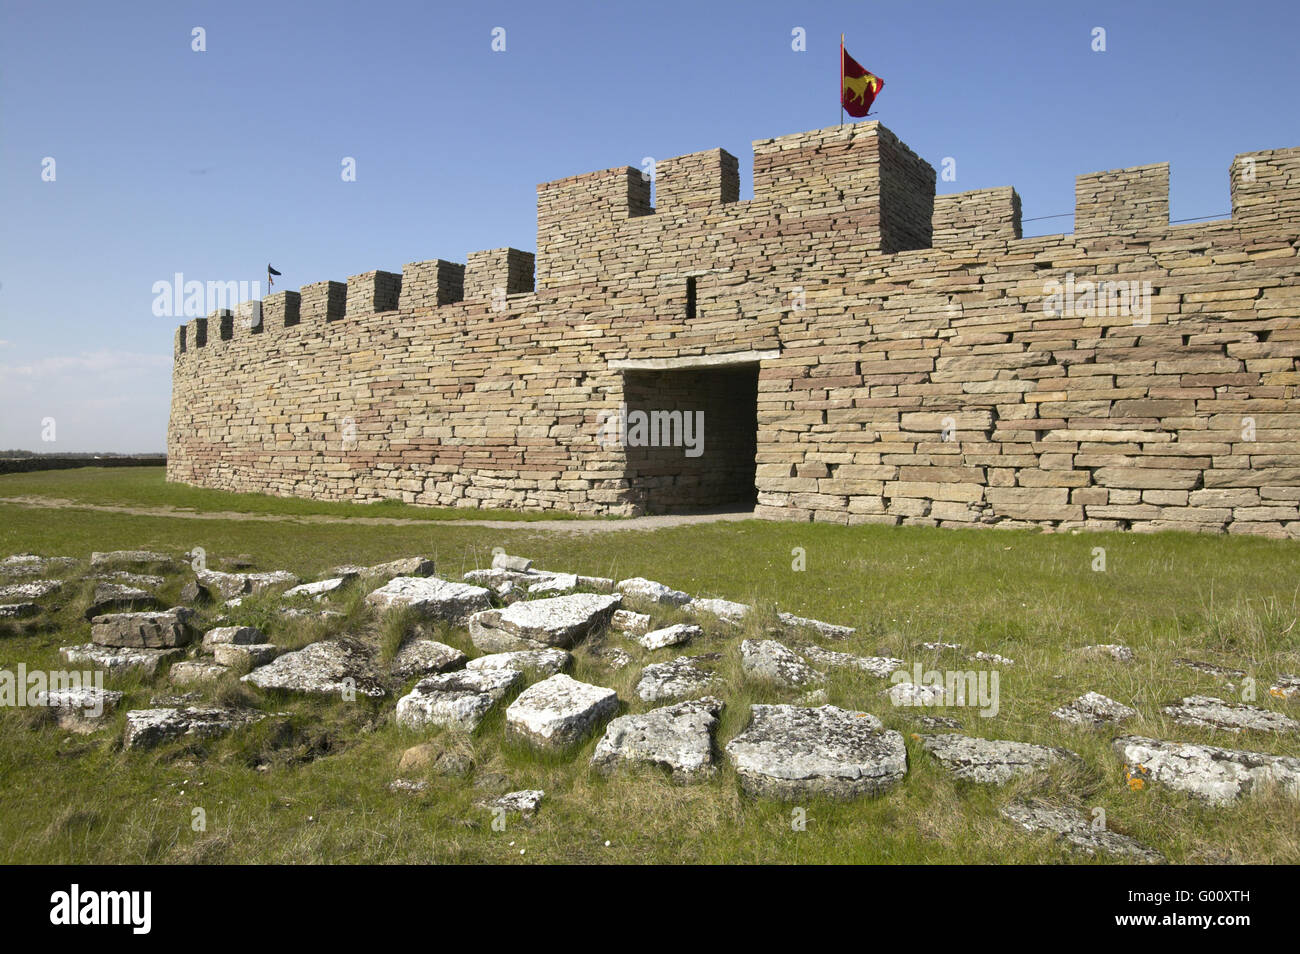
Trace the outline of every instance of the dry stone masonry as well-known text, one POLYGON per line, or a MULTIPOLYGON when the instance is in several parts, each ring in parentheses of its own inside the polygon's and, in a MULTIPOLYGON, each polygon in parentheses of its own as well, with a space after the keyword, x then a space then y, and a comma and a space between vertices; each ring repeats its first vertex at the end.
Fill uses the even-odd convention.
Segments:
POLYGON ((1239 154, 1230 166, 1231 218, 1171 225, 1167 163, 1078 176, 1074 233, 1022 238, 1019 195, 1009 186, 936 197, 934 169, 876 121, 755 141, 753 199, 739 199, 737 159, 719 148, 658 162, 654 186, 631 166, 583 174, 538 186, 538 255, 504 248, 470 254, 464 264, 435 259, 269 295, 255 323, 218 312, 176 330, 168 479, 219 489, 344 500, 398 499, 418 504, 626 514, 728 504, 755 505, 759 517, 853 523, 1209 531, 1300 537, 1300 259, 1300 147, 1239 154))

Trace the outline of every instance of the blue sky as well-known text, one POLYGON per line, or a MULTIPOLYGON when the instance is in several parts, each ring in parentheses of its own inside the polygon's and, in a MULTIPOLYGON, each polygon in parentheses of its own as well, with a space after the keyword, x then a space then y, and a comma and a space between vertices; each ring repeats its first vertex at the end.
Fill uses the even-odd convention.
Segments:
MULTIPOLYGON (((1292 2, 895 2, 492 3, 38 2, 0 2, 0 449, 154 451, 165 448, 174 318, 153 315, 154 285, 180 272, 190 281, 258 281, 268 260, 283 272, 281 289, 434 257, 463 261, 470 251, 508 245, 535 249, 535 185, 567 175, 722 146, 740 157, 743 196, 750 195, 751 140, 838 123, 838 41, 887 82, 874 115, 934 166, 954 157, 958 179, 939 183, 941 193, 1012 184, 1022 195, 1025 218, 1072 212, 1076 174, 1166 160, 1171 163, 1172 218, 1228 212, 1228 167, 1235 153, 1300 144, 1295 38, 1300 34, 1300 6, 1292 2), (341 179, 343 157, 356 159, 356 182, 341 179), (1106 30, 1106 52, 1091 50, 1095 27, 1106 30), (194 27, 206 32, 206 52, 191 50, 194 27), (806 30, 806 52, 792 50, 793 29, 806 30), (495 27, 505 28, 505 52, 491 50, 495 27), (45 418, 55 419, 55 442, 41 441, 45 418), (55 181, 42 180, 45 157, 54 158, 55 181)), ((1028 235, 1070 230, 1065 218, 1026 224, 1028 235)))

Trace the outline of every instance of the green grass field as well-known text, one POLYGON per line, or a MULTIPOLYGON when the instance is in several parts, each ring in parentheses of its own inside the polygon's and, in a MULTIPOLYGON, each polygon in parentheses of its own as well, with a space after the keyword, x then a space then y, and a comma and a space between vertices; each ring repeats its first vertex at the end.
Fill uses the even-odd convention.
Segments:
MULTIPOLYGON (((1236 736, 1179 726, 1161 714, 1161 705, 1194 692, 1235 699, 1215 678, 1170 664, 1179 655, 1246 669, 1260 685, 1256 705, 1296 714, 1297 705, 1268 697, 1269 680, 1300 667, 1300 543, 1230 537, 827 526, 756 521, 597 532, 446 525, 444 517, 522 515, 309 502, 204 491, 164 484, 160 470, 142 468, 0 475, 0 498, 42 496, 74 502, 57 510, 0 502, 0 557, 22 551, 87 559, 92 550, 143 548, 181 553, 202 546, 210 560, 250 554, 259 569, 288 569, 309 580, 333 565, 428 555, 447 579, 489 564, 494 547, 532 558, 537 567, 618 578, 642 575, 693 593, 755 603, 768 618, 774 608, 858 627, 855 638, 821 644, 845 652, 891 655, 935 669, 971 668, 962 655, 919 651, 920 641, 947 641, 1013 658, 1016 666, 1001 669, 1001 711, 985 720, 972 709, 895 709, 880 693, 887 681, 831 670, 829 702, 874 713, 908 739, 909 777, 887 795, 844 803, 808 802, 806 831, 792 830, 792 805, 742 796, 724 757, 714 781, 681 787, 652 772, 603 778, 587 770, 596 736, 564 756, 540 755, 503 740, 503 705, 468 739, 443 740, 472 750, 476 768, 467 779, 432 778, 419 794, 389 791, 403 750, 440 734, 399 729, 391 717, 398 692, 375 705, 268 695, 231 679, 203 689, 205 700, 246 703, 288 715, 209 743, 123 751, 123 711, 177 691, 165 678, 108 677, 127 696, 108 728, 86 737, 59 730, 22 707, 0 711, 0 861, 7 862, 1049 862, 1104 863, 1012 826, 996 809, 1011 799, 1032 796, 1082 809, 1104 808, 1110 825, 1181 863, 1300 863, 1300 814, 1294 801, 1268 791, 1216 809, 1157 786, 1131 791, 1107 731, 1074 730, 1048 717, 1048 711, 1093 689, 1141 711, 1127 733, 1300 756, 1298 734, 1236 736), (1085 766, 995 789, 954 781, 910 737, 924 714, 955 716, 968 734, 1064 746, 1082 755, 1085 766), (177 506, 244 514, 419 517, 419 525, 217 519, 83 509, 78 502, 144 511, 177 506), (538 815, 495 832, 476 799, 524 787, 547 791, 538 815), (1124 643, 1138 654, 1131 665, 1086 659, 1071 650, 1089 643, 1124 643), (1106 571, 1092 570, 1096 547, 1106 549, 1106 571), (206 812, 206 831, 191 830, 196 807, 206 812), (806 570, 792 568, 797 547, 805 554, 806 570)), ((49 611, 0 638, 0 668, 63 669, 57 647, 89 641, 88 583, 71 583, 44 601, 49 611)), ((338 600, 348 615, 327 623, 282 620, 271 596, 249 600, 232 618, 262 624, 274 642, 295 647, 336 632, 379 641, 387 622, 372 615, 355 589, 338 600)), ((651 653, 611 632, 575 649, 574 677, 618 689, 624 713, 651 709, 631 691, 643 663, 673 657, 673 649, 651 653), (617 672, 591 652, 601 645, 621 647, 637 661, 617 672)), ((750 702, 796 701, 799 693, 742 681, 735 656, 742 632, 717 624, 685 652, 723 651, 726 708, 718 734, 719 747, 745 727, 750 702)), ((463 628, 433 634, 477 656, 463 628)), ((160 595, 174 602, 187 575, 174 573, 160 595)))

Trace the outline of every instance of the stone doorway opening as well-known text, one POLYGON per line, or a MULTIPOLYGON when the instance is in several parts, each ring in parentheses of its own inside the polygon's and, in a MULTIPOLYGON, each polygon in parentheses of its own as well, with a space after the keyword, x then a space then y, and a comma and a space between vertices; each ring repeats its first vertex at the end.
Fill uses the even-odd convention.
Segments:
POLYGON ((756 502, 757 394, 759 362, 754 361, 685 367, 625 367, 622 424, 629 488, 646 514, 686 513, 710 510, 752 510, 756 502))

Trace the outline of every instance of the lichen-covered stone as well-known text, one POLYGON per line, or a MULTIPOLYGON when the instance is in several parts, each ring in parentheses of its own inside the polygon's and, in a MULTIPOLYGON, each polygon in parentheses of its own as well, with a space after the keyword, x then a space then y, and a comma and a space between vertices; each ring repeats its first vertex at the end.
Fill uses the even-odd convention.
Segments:
POLYGON ((743 789, 753 796, 790 800, 819 796, 841 799, 880 794, 901 782, 907 771, 907 752, 901 733, 885 729, 874 715, 827 705, 815 708, 780 705, 753 705, 750 725, 726 745, 726 752, 735 767, 743 789))
POLYGON ((111 672, 120 672, 136 669, 147 675, 153 675, 162 664, 184 658, 185 650, 179 648, 159 649, 103 646, 93 643, 62 648, 59 652, 67 663, 89 665, 111 672))
POLYGON ((180 660, 173 664, 168 673, 168 678, 171 683, 180 686, 186 686, 218 679, 230 672, 229 667, 218 663, 201 660, 180 660))
POLYGON ((879 678, 887 678, 895 672, 902 670, 905 664, 903 660, 885 656, 860 656, 829 650, 813 645, 799 647, 798 653, 811 662, 830 668, 857 668, 879 678))
POLYGON ((810 629, 824 637, 834 639, 844 639, 852 636, 857 632, 854 627, 845 626, 827 623, 820 620, 798 616, 784 612, 779 612, 778 618, 782 624, 793 629, 810 629))
POLYGON ((1096 692, 1088 692, 1071 702, 1052 711, 1051 715, 1059 720, 1075 725, 1096 728, 1119 724, 1137 717, 1139 713, 1134 709, 1096 692))
POLYGON ((366 602, 382 611, 398 608, 408 608, 425 618, 459 622, 474 613, 490 607, 490 592, 482 587, 448 581, 434 577, 396 577, 366 597, 366 602))
POLYGON ((400 679, 406 679, 418 675, 425 675, 444 672, 464 665, 467 658, 465 654, 456 648, 431 639, 415 639, 402 646, 394 658, 390 668, 393 675, 400 679))
POLYGON ((1275 785, 1292 797, 1300 798, 1300 758, 1273 755, 1251 751, 1226 749, 1207 745, 1159 740, 1135 736, 1114 739, 1112 746, 1125 765, 1130 788, 1141 789, 1150 781, 1190 794, 1214 805, 1226 805, 1241 796, 1266 786, 1275 785))
POLYGON ((398 700, 396 718, 398 724, 413 728, 428 726, 451 726, 471 733, 487 714, 523 677, 519 671, 506 668, 475 670, 468 669, 429 676, 417 683, 412 692, 398 700))
POLYGON ((243 676, 242 680, 260 688, 320 695, 337 695, 346 697, 352 693, 378 698, 386 695, 386 691, 376 676, 372 664, 371 653, 353 640, 327 640, 308 645, 302 649, 281 655, 272 662, 243 676))
POLYGON ((118 583, 97 583, 93 591, 91 602, 84 614, 86 620, 114 612, 134 612, 154 610, 160 603, 154 595, 142 589, 118 583))
POLYGON ((636 687, 637 696, 642 700, 648 702, 704 695, 718 684, 719 680, 715 673, 700 666, 715 663, 721 658, 719 654, 703 654, 695 656, 681 656, 668 661, 648 665, 643 669, 636 687))
POLYGON ((139 648, 170 648, 188 645, 195 634, 190 624, 194 612, 182 606, 165 611, 124 613, 102 615, 94 618, 91 623, 91 639, 95 644, 103 646, 139 648))
POLYGON ((579 640, 607 626, 621 599, 619 595, 587 594, 573 594, 517 603, 500 610, 484 610, 469 619, 470 635, 475 647, 490 653, 555 647, 568 648, 579 640))
POLYGON ((128 749, 149 748, 166 741, 181 738, 205 739, 223 735, 235 729, 265 718, 265 714, 252 710, 217 707, 187 707, 135 710, 127 713, 124 746, 128 749))
POLYGON ((229 667, 253 667, 266 665, 276 658, 280 651, 279 647, 273 644, 220 643, 213 646, 213 657, 218 664, 229 667))
POLYGON ((1205 696, 1192 696, 1184 698, 1178 703, 1165 706, 1163 711, 1177 723, 1236 733, 1245 730, 1264 732, 1293 732, 1300 729, 1300 723, 1280 713, 1258 707, 1205 696))
POLYGON ((506 710, 506 730, 517 739, 545 747, 564 747, 580 741, 618 710, 618 698, 615 690, 584 683, 563 674, 556 674, 524 690, 506 710))
POLYGON ((655 709, 643 714, 619 716, 610 722, 596 747, 591 763, 597 770, 608 773, 624 765, 654 765, 668 769, 676 782, 691 782, 706 779, 716 772, 713 745, 713 736, 723 704, 719 699, 707 697, 655 709))
POLYGON ((1092 855, 1099 852, 1144 863, 1163 863, 1163 856, 1132 838, 1105 828, 1095 828, 1091 821, 1075 809, 1041 804, 1012 803, 999 810, 1003 816, 1028 831, 1054 833, 1073 849, 1092 855))
POLYGON ((0 601, 20 601, 25 602, 40 599, 57 592, 62 588, 62 581, 37 579, 24 582, 0 586, 0 601))
POLYGON ((697 598, 691 600, 686 609, 690 612, 697 615, 702 614, 715 617, 721 621, 738 625, 752 611, 752 607, 746 604, 723 599, 709 598, 701 599, 697 598))
POLYGON ((210 653, 216 646, 226 644, 238 644, 243 645, 264 644, 268 642, 264 633, 256 627, 244 626, 223 626, 210 629, 203 635, 202 648, 210 653))
POLYGON ((664 584, 639 577, 635 577, 619 581, 616 585, 617 590, 627 596, 647 602, 659 603, 668 606, 684 606, 692 600, 689 594, 670 588, 664 584))
POLYGON ((783 687, 794 688, 822 683, 825 679, 823 674, 813 669, 798 655, 782 644, 774 640, 743 640, 740 647, 742 669, 746 676, 755 679, 769 681, 783 687))
POLYGON ((571 665, 573 658, 571 654, 563 649, 525 650, 490 654, 471 660, 466 664, 469 669, 477 670, 503 668, 516 670, 528 674, 546 677, 563 671, 571 665))
POLYGON ((991 740, 957 734, 922 735, 922 746, 940 765, 958 778, 983 784, 1002 784, 1017 776, 1044 774, 1052 765, 1060 763, 1080 763, 1079 757, 1074 753, 1064 749, 1015 741, 991 740))
POLYGON ((702 635, 702 630, 699 626, 692 624, 676 624, 671 626, 648 632, 637 638, 637 642, 647 650, 655 650, 683 644, 702 635))
POLYGON ((34 703, 50 708, 58 725, 63 729, 80 733, 87 733, 98 729, 113 712, 123 696, 123 692, 87 686, 79 688, 59 689, 38 692, 34 703))

